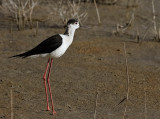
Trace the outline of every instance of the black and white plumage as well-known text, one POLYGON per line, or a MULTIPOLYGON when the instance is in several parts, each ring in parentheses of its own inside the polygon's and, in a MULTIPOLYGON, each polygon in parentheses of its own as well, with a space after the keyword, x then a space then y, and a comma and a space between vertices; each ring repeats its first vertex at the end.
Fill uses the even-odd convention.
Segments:
POLYGON ((45 56, 50 55, 45 71, 43 78, 45 87, 45 91, 47 103, 47 110, 50 110, 49 106, 47 90, 47 83, 48 85, 51 101, 53 114, 55 114, 56 113, 54 109, 52 95, 50 84, 49 77, 50 79, 51 67, 52 69, 53 58, 51 57, 55 57, 57 58, 63 55, 68 48, 71 44, 72 43, 75 31, 77 29, 80 27, 78 20, 74 19, 70 19, 67 23, 67 27, 65 33, 63 34, 58 34, 50 37, 42 42, 38 45, 32 49, 24 53, 20 54, 11 57, 9 58, 15 57, 19 57, 23 58, 30 57, 36 57, 40 56, 44 57, 45 56))
POLYGON ((75 31, 77 29, 80 27, 79 22, 75 19, 70 19, 67 23, 67 27, 65 33, 63 34, 58 34, 50 37, 42 42, 34 48, 24 53, 13 56, 11 57, 20 57, 24 58, 29 57, 34 57, 41 56, 43 57, 49 55, 52 57, 56 57, 57 58, 63 55, 68 48, 71 44, 72 43, 75 31))

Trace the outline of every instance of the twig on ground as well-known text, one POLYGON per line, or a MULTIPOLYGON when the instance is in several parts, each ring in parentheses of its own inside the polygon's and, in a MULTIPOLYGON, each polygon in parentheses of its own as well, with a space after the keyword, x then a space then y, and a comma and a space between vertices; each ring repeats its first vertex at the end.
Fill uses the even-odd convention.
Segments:
POLYGON ((13 91, 11 86, 10 95, 11 101, 10 99, 11 103, 11 119, 13 119, 14 114, 13 111, 13 91))
POLYGON ((145 106, 144 104, 145 110, 144 109, 145 113, 145 119, 147 119, 147 93, 146 89, 147 91, 146 87, 147 89, 146 83, 146 79, 144 79, 145 83, 144 92, 144 100, 145 106))
POLYGON ((123 117, 123 119, 125 119, 127 111, 128 104, 129 96, 129 90, 130 92, 129 87, 130 81, 128 67, 128 61, 127 56, 126 45, 124 41, 123 45, 124 43, 124 48, 125 62, 126 69, 127 81, 127 86, 126 99, 126 103, 124 112, 123 117))
POLYGON ((97 107, 98 95, 98 89, 97 87, 96 96, 95 104, 94 113, 94 119, 96 119, 97 107))

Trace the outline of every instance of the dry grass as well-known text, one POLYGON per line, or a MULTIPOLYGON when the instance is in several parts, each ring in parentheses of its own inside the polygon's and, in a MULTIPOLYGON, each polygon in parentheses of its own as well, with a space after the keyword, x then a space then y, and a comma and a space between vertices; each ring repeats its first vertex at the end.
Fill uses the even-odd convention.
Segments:
POLYGON ((88 5, 84 3, 80 1, 82 0, 78 0, 78 2, 68 0, 64 1, 65 0, 60 0, 56 2, 54 2, 48 1, 50 10, 50 14, 49 18, 53 18, 50 16, 54 15, 58 16, 65 25, 67 21, 71 18, 76 18, 81 22, 79 23, 83 23, 87 18, 87 10, 89 6, 90 5, 88 5))
POLYGON ((31 29, 33 26, 32 16, 34 8, 38 5, 38 0, 26 0, 24 3, 23 0, 7 0, 2 4, 1 9, 6 15, 10 16, 15 20, 17 24, 18 30, 24 30, 26 25, 28 24, 30 27, 31 29))
MULTIPOLYGON (((127 22, 125 23, 122 25, 121 25, 118 23, 117 22, 116 30, 112 32, 115 34, 124 33, 132 26, 133 26, 133 25, 135 18, 135 8, 133 7, 131 12, 129 14, 130 17, 129 20, 125 21, 127 22)), ((126 13, 127 15, 128 17, 128 12, 126 13)))
POLYGON ((155 4, 154 0, 152 0, 152 8, 153 20, 153 24, 155 37, 156 40, 160 41, 160 34, 158 33, 160 33, 157 25, 156 16, 155 8, 155 4))
POLYGON ((151 10, 152 16, 151 16, 147 18, 141 14, 140 16, 145 19, 146 23, 145 24, 143 20, 143 23, 139 25, 141 26, 134 26, 134 23, 138 21, 134 21, 140 19, 136 16, 139 16, 139 14, 136 9, 141 8, 141 5, 142 7, 144 3, 139 1, 140 0, 128 0, 127 3, 126 14, 130 13, 128 14, 131 14, 126 16, 130 16, 129 20, 126 20, 122 25, 118 23, 117 22, 116 30, 113 31, 114 35, 115 34, 123 33, 121 34, 127 33, 128 29, 132 27, 132 29, 131 30, 135 32, 135 28, 139 27, 137 32, 136 33, 136 39, 138 43, 141 39, 141 41, 145 41, 146 39, 154 41, 156 41, 160 42, 160 34, 159 21, 158 12, 157 14, 155 6, 156 2, 155 0, 151 0, 150 3, 152 5, 152 9, 151 10), (143 31, 141 29, 142 25, 144 28, 144 24, 146 25, 147 23, 147 25, 144 30, 143 28, 144 33, 143 35, 139 33, 139 30, 143 31), (153 38, 148 39, 149 34, 153 34, 152 35, 153 38), (130 9, 132 9, 132 12, 130 12, 130 9))
POLYGON ((94 0, 94 4, 96 9, 98 19, 99 25, 101 22, 99 12, 97 5, 96 0, 94 0))
POLYGON ((148 18, 148 24, 145 30, 145 32, 142 38, 142 41, 146 41, 144 40, 146 39, 149 32, 151 32, 153 35, 153 39, 151 40, 160 42, 160 30, 158 21, 159 17, 158 19, 155 7, 155 1, 153 0, 151 2, 152 7, 151 11, 152 9, 152 18, 148 18))

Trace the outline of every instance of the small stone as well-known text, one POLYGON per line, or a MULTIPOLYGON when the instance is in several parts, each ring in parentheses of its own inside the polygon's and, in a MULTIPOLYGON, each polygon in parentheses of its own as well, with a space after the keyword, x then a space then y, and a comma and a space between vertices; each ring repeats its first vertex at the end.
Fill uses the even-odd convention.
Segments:
POLYGON ((118 51, 120 51, 120 49, 115 50, 118 51))

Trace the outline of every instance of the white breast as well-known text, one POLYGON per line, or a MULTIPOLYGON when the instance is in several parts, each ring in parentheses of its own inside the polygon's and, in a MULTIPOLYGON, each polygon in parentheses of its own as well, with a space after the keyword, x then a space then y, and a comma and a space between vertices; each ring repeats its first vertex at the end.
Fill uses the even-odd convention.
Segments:
POLYGON ((54 51, 49 54, 53 57, 55 57, 57 58, 63 55, 71 44, 73 40, 73 37, 71 37, 66 35, 60 34, 60 35, 62 38, 62 45, 54 51))

